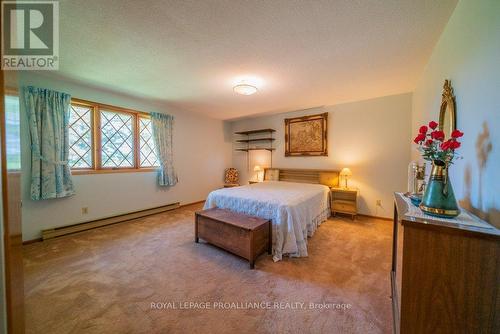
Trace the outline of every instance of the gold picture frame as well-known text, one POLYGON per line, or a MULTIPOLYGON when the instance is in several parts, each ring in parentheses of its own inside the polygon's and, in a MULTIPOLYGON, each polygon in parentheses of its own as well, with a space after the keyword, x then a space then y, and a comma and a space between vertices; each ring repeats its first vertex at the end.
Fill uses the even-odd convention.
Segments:
POLYGON ((328 156, 327 140, 328 128, 327 130, 328 120, 328 113, 324 113, 320 114, 292 118, 285 119, 285 156, 328 156))
POLYGON ((456 128, 456 107, 455 98, 451 84, 450 80, 445 80, 443 87, 442 100, 440 108, 439 121, 439 129, 445 133, 445 138, 451 138, 451 134, 456 128))

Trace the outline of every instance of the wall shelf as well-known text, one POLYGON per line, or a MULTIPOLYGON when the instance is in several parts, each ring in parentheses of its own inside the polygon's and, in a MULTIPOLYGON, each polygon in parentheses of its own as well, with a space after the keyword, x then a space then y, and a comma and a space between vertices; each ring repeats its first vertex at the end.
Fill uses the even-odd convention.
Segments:
POLYGON ((235 135, 245 136, 247 138, 241 139, 235 139, 236 144, 245 144, 247 145, 236 147, 234 151, 246 152, 247 162, 247 167, 250 171, 249 158, 249 152, 254 151, 265 150, 270 152, 270 156, 271 168, 272 166, 272 154, 275 149, 273 146, 273 142, 276 140, 273 136, 273 134, 276 130, 268 128, 263 129, 259 129, 244 131, 235 132, 235 135), (258 147, 251 147, 249 143, 260 143, 260 147, 256 145, 258 147), (265 137, 259 136, 257 135, 265 135, 265 137))
POLYGON ((246 148, 248 149, 244 148, 239 148, 235 150, 238 151, 242 151, 246 152, 256 150, 262 150, 273 151, 276 149, 274 148, 246 148))
POLYGON ((269 129, 261 129, 245 131, 235 132, 235 134, 240 135, 249 135, 263 133, 272 133, 276 131, 276 130, 267 128, 269 129))
POLYGON ((248 139, 240 140, 236 140, 236 142, 243 143, 255 142, 264 141, 273 141, 276 139, 274 138, 256 138, 254 139, 248 139))

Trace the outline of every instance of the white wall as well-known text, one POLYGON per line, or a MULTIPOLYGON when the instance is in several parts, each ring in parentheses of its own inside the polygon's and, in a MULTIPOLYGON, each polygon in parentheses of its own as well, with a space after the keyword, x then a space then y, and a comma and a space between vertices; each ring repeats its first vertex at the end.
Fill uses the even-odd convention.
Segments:
POLYGON ((175 118, 173 139, 174 145, 174 161, 179 180, 178 184, 170 188, 163 188, 156 186, 156 173, 126 173, 72 176, 77 194, 69 198, 33 201, 29 197, 29 164, 30 160, 29 141, 25 112, 21 113, 22 131, 23 197, 23 240, 31 240, 41 236, 41 230, 153 207, 178 201, 182 204, 204 200, 209 192, 223 184, 223 171, 230 164, 231 154, 231 140, 225 141, 224 122, 197 114, 172 109, 164 105, 105 91, 50 77, 25 72, 19 75, 20 86, 30 84, 45 88, 49 88, 69 93, 74 97, 133 109, 148 112, 154 111, 172 114, 175 118), (89 207, 89 213, 82 216, 81 207, 89 207))
MULTIPOLYGON (((249 130, 260 128, 272 128, 277 130, 275 144, 277 148, 273 155, 273 167, 292 168, 327 169, 339 170, 344 167, 349 167, 354 174, 349 181, 349 186, 360 188, 359 211, 364 214, 385 217, 392 217, 393 191, 405 191, 407 187, 407 167, 410 160, 410 126, 412 95, 409 93, 349 103, 281 114, 234 121, 232 125, 233 131, 249 130), (284 118, 321 113, 329 112, 328 127, 328 157, 284 157, 284 118), (382 207, 376 207, 376 199, 382 199, 382 207)), ((254 151, 250 153, 250 164, 251 172, 247 171, 246 152, 233 152, 233 165, 241 171, 243 183, 254 176, 253 165, 269 166, 269 151, 254 151)))
MULTIPOLYGON (((492 222, 499 223, 500 198, 499 194, 500 184, 500 152, 499 148, 500 136, 500 0, 462 0, 458 4, 435 48, 414 93, 413 102, 412 129, 415 135, 419 125, 432 120, 438 120, 442 86, 445 79, 450 79, 456 96, 457 127, 465 133, 459 153, 465 158, 456 162, 450 172, 451 180, 457 197, 463 204, 492 222), (492 148, 486 159, 479 159, 479 142, 481 137, 486 137, 492 148)), ((417 153, 413 152, 416 158, 417 153)))

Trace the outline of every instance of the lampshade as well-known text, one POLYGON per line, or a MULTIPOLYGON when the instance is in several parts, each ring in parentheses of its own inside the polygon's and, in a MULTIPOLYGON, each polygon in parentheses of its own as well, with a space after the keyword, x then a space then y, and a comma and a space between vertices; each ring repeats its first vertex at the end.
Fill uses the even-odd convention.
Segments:
POLYGON ((352 176, 352 173, 349 168, 343 168, 340 173, 340 177, 341 176, 347 177, 352 176))
POLYGON ((254 168, 254 171, 258 172, 263 170, 262 169, 259 165, 258 166, 257 164, 254 168))

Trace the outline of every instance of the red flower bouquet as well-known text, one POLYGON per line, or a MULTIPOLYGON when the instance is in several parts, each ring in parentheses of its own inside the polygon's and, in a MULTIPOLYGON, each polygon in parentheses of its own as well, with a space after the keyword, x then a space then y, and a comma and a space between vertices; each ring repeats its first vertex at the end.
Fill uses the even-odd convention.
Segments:
POLYGON ((464 135, 460 130, 455 130, 450 134, 450 138, 446 138, 446 134, 440 129, 437 122, 431 121, 428 125, 420 126, 418 135, 414 139, 424 159, 432 162, 432 169, 429 176, 429 180, 425 187, 425 191, 421 199, 419 206, 421 210, 427 214, 440 217, 451 218, 456 217, 460 212, 449 177, 448 168, 457 156, 454 151, 462 145, 458 140, 464 135))
POLYGON ((438 126, 438 122, 430 121, 428 126, 424 125, 419 128, 419 134, 415 137, 414 142, 419 145, 419 150, 425 160, 434 161, 440 161, 446 164, 451 164, 455 157, 455 150, 459 148, 462 144, 457 140, 465 134, 459 130, 455 130, 451 133, 451 137, 445 140, 445 134, 442 130, 437 130, 438 126))

